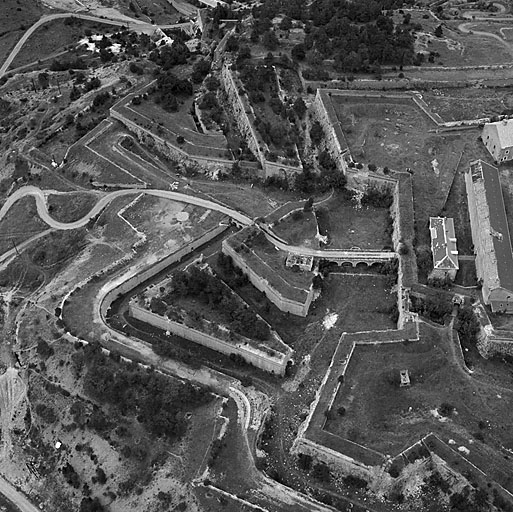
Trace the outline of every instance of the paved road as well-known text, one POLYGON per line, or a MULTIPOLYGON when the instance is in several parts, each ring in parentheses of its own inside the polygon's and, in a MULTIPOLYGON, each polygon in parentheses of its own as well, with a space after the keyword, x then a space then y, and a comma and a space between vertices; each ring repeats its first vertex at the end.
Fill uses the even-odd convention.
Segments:
POLYGON ((0 478, 0 493, 6 497, 10 501, 22 512, 41 512, 39 508, 30 503, 30 501, 21 493, 16 490, 11 484, 1 477, 0 478))
POLYGON ((121 20, 99 17, 84 14, 74 13, 58 13, 44 16, 29 28, 23 35, 0 68, 0 78, 6 73, 12 62, 26 42, 37 29, 46 23, 58 19, 62 19, 71 17, 78 18, 83 20, 101 23, 120 27, 129 25, 131 30, 136 32, 152 34, 158 28, 164 29, 169 28, 180 28, 185 29, 191 25, 190 22, 171 25, 154 25, 134 19, 133 22, 128 23, 125 19, 121 20))

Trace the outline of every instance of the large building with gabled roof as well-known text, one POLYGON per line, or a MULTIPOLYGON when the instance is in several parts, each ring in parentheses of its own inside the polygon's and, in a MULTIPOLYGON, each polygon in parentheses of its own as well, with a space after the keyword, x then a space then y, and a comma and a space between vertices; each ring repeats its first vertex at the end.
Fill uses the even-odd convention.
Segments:
POLYGON ((505 119, 500 121, 491 123, 485 123, 482 134, 482 139, 485 146, 497 163, 513 159, 513 119, 505 119))
POLYGON ((476 267, 477 277, 481 282, 484 303, 490 305, 493 312, 513 313, 513 253, 498 169, 480 160, 470 162, 470 166, 465 174, 465 178, 474 249, 476 257, 476 267))
POLYGON ((433 270, 429 277, 443 279, 448 277, 453 281, 459 268, 457 244, 455 233, 454 222, 452 218, 438 217, 430 217, 430 222, 431 248, 433 259, 433 270))

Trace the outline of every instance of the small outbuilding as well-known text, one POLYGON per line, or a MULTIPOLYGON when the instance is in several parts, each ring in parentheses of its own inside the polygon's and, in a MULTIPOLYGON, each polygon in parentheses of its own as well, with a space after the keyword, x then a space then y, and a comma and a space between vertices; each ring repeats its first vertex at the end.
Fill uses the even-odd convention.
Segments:
POLYGON ((448 277, 453 281, 459 268, 457 242, 455 234, 454 222, 452 218, 438 217, 430 217, 431 248, 433 259, 433 270, 429 276, 433 278, 444 278, 448 277))
POLYGON ((505 119, 497 122, 489 123, 485 123, 482 133, 482 140, 485 146, 492 156, 494 160, 498 163, 513 159, 513 119, 505 119))
POLYGON ((411 383, 408 370, 406 369, 400 371, 400 386, 403 387, 410 386, 411 383))

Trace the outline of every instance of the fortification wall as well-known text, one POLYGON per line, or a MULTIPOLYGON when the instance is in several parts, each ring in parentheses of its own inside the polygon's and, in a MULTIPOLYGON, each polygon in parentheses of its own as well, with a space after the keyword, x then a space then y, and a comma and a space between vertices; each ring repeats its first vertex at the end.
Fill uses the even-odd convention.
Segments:
POLYGON ((239 129, 246 141, 250 150, 261 164, 263 168, 265 160, 264 154, 265 148, 260 147, 262 143, 258 137, 256 131, 249 118, 248 111, 251 111, 250 106, 244 102, 239 93, 237 84, 231 71, 229 63, 225 63, 222 68, 221 73, 222 84, 228 96, 233 113, 239 129))
POLYGON ((157 151, 170 158, 183 164, 193 165, 197 167, 199 171, 223 169, 227 171, 231 170, 234 162, 229 160, 191 155, 187 153, 177 146, 172 145, 169 141, 163 139, 150 131, 127 118, 118 110, 111 108, 110 114, 112 118, 119 121, 123 124, 132 132, 133 132, 142 143, 150 147, 154 147, 157 151))
POLYGON ((358 476, 368 481, 372 478, 372 468, 361 463, 352 458, 347 456, 340 452, 337 452, 303 437, 294 444, 294 452, 309 455, 316 460, 323 462, 334 472, 338 473, 341 472, 358 476))
POLYGON ((506 332, 502 333, 499 331, 490 330, 489 332, 482 327, 477 345, 477 347, 481 356, 487 359, 497 355, 502 356, 506 355, 513 356, 513 332, 506 332))
POLYGON ((100 306, 100 312, 103 319, 112 303, 121 296, 129 292, 137 286, 160 272, 169 266, 179 261, 185 256, 189 254, 197 248, 208 242, 225 231, 229 227, 220 225, 215 227, 197 239, 169 255, 150 265, 144 270, 140 272, 136 269, 129 273, 121 277, 120 281, 113 280, 111 283, 112 288, 106 292, 100 306))
POLYGON ((244 260, 226 240, 223 240, 222 247, 223 253, 231 257, 235 265, 241 269, 253 285, 260 291, 265 293, 266 297, 282 311, 303 317, 307 316, 310 305, 314 297, 314 291, 312 287, 308 290, 305 302, 303 303, 292 300, 282 296, 276 289, 272 287, 264 277, 257 274, 244 260))
POLYGON ((248 344, 238 343, 230 343, 197 330, 185 325, 171 320, 151 312, 136 304, 132 301, 129 306, 130 315, 139 320, 179 336, 193 342, 207 347, 227 355, 236 354, 240 355, 246 361, 257 367, 274 374, 284 375, 287 364, 290 359, 292 352, 275 356, 269 355, 262 351, 248 344))
POLYGON ((348 151, 348 147, 344 136, 337 119, 332 119, 334 112, 328 112, 329 106, 326 105, 322 98, 321 94, 318 89, 316 96, 312 106, 312 110, 313 118, 319 122, 324 132, 326 140, 326 149, 336 164, 338 169, 345 174, 348 168, 347 163, 345 159, 345 155, 348 151))
POLYGON ((255 114, 249 102, 244 95, 239 93, 239 87, 234 76, 229 62, 225 62, 222 68, 221 75, 222 84, 227 94, 234 118, 241 133, 245 139, 250 150, 261 164, 263 171, 264 177, 287 175, 300 173, 302 168, 278 162, 267 161, 265 155, 269 149, 267 145, 259 135, 254 125, 255 114))

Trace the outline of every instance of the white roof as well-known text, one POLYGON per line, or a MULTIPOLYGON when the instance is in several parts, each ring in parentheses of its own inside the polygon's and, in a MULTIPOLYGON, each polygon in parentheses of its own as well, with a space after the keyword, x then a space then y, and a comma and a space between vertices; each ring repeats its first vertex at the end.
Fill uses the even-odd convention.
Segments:
POLYGON ((496 137, 499 144, 501 148, 508 148, 513 146, 513 119, 507 119, 500 121, 492 123, 486 123, 485 127, 496 133, 496 137))
POLYGON ((435 269, 448 270, 459 268, 458 259, 458 254, 456 241, 454 223, 452 218, 438 217, 430 217, 431 248, 433 256, 433 265, 435 269))

